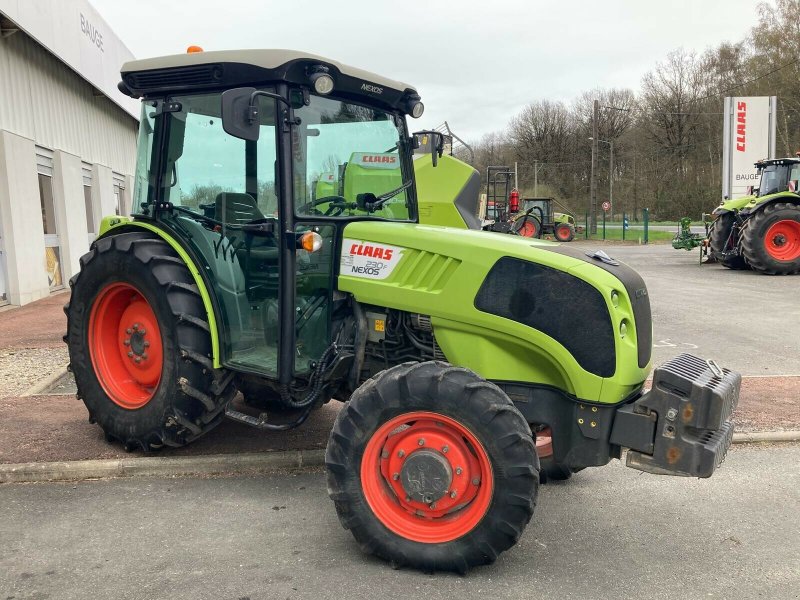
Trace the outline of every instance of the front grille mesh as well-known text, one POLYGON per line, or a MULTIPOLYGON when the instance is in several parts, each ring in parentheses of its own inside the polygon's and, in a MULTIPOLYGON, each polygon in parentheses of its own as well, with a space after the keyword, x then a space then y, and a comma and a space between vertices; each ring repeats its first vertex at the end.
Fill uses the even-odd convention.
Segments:
POLYGON ((163 69, 130 73, 125 76, 125 82, 132 89, 143 91, 162 89, 187 88, 208 86, 217 82, 222 78, 223 70, 222 65, 214 64, 204 64, 195 66, 163 69))

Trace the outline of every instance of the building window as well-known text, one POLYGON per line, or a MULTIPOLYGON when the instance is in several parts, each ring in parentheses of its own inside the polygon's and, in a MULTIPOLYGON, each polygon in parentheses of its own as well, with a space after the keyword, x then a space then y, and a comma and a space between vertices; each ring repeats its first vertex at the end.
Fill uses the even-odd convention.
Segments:
POLYGON ((118 216, 127 214, 127 208, 125 205, 124 192, 125 188, 123 176, 114 173, 112 174, 113 186, 113 192, 115 197, 116 215, 118 216))
POLYGON ((60 256, 60 244, 57 219, 56 217, 52 183, 53 167, 52 151, 37 147, 36 153, 39 189, 45 247, 44 263, 50 289, 55 290, 63 287, 63 274, 60 256))
POLYGON ((83 163, 82 168, 83 188, 85 207, 87 230, 89 245, 95 239, 97 231, 94 210, 94 204, 92 196, 92 175, 91 164, 83 163))

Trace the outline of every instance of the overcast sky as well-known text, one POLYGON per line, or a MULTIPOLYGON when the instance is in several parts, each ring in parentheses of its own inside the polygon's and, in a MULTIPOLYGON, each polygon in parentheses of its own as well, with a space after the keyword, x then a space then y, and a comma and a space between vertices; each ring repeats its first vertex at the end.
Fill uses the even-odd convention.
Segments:
POLYGON ((189 2, 166 2, 159 0, 124 2, 117 0, 90 0, 137 58, 184 52, 188 45, 197 44, 208 50, 243 48, 289 48, 311 52, 409 83, 419 90, 427 110, 422 118, 410 124, 413 129, 432 128, 447 120, 455 133, 469 140, 502 128, 528 102, 545 98, 569 101, 584 91, 598 87, 630 87, 637 90, 641 77, 670 51, 679 47, 700 52, 723 41, 739 41, 757 21, 755 0, 604 0, 600 1, 408 0, 393 2, 385 0, 290 0, 286 1, 196 0, 189 2))

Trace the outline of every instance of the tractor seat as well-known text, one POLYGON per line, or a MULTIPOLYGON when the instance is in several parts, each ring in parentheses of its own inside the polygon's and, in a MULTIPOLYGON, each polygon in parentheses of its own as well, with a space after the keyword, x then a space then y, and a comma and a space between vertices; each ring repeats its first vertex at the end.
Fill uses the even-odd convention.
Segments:
MULTIPOLYGON (((244 271, 247 297, 252 301, 256 301, 277 296, 279 276, 279 251, 275 237, 259 237, 236 234, 236 255, 244 271)), ((259 208, 255 199, 250 194, 224 192, 217 195, 215 202, 217 219, 223 221, 226 225, 239 226, 265 217, 259 208)))
POLYGON ((245 193, 223 192, 217 195, 215 201, 215 212, 217 220, 230 225, 241 225, 265 217, 258 207, 256 200, 249 194, 245 193))

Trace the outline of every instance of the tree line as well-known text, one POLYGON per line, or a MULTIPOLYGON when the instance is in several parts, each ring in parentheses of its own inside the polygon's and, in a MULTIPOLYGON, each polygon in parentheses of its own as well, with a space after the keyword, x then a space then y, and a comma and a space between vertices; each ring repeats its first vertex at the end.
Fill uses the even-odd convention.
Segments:
POLYGON ((609 178, 613 178, 614 214, 625 212, 638 220, 643 207, 649 208, 653 219, 674 220, 687 215, 697 218, 715 207, 721 200, 723 104, 725 96, 777 96, 777 156, 793 156, 800 148, 800 0, 778 0, 757 5, 757 23, 748 35, 737 43, 727 42, 698 54, 681 48, 670 53, 643 77, 639 90, 610 88, 585 91, 571 103, 542 99, 532 102, 513 117, 505 130, 488 134, 471 144, 475 155, 471 162, 485 178, 487 165, 518 165, 519 186, 524 196, 550 195, 571 209, 581 221, 589 206, 593 102, 599 100, 598 137, 606 142, 599 144, 596 166, 598 202, 608 199, 609 178), (613 142, 613 172, 609 168, 609 142, 613 142))

